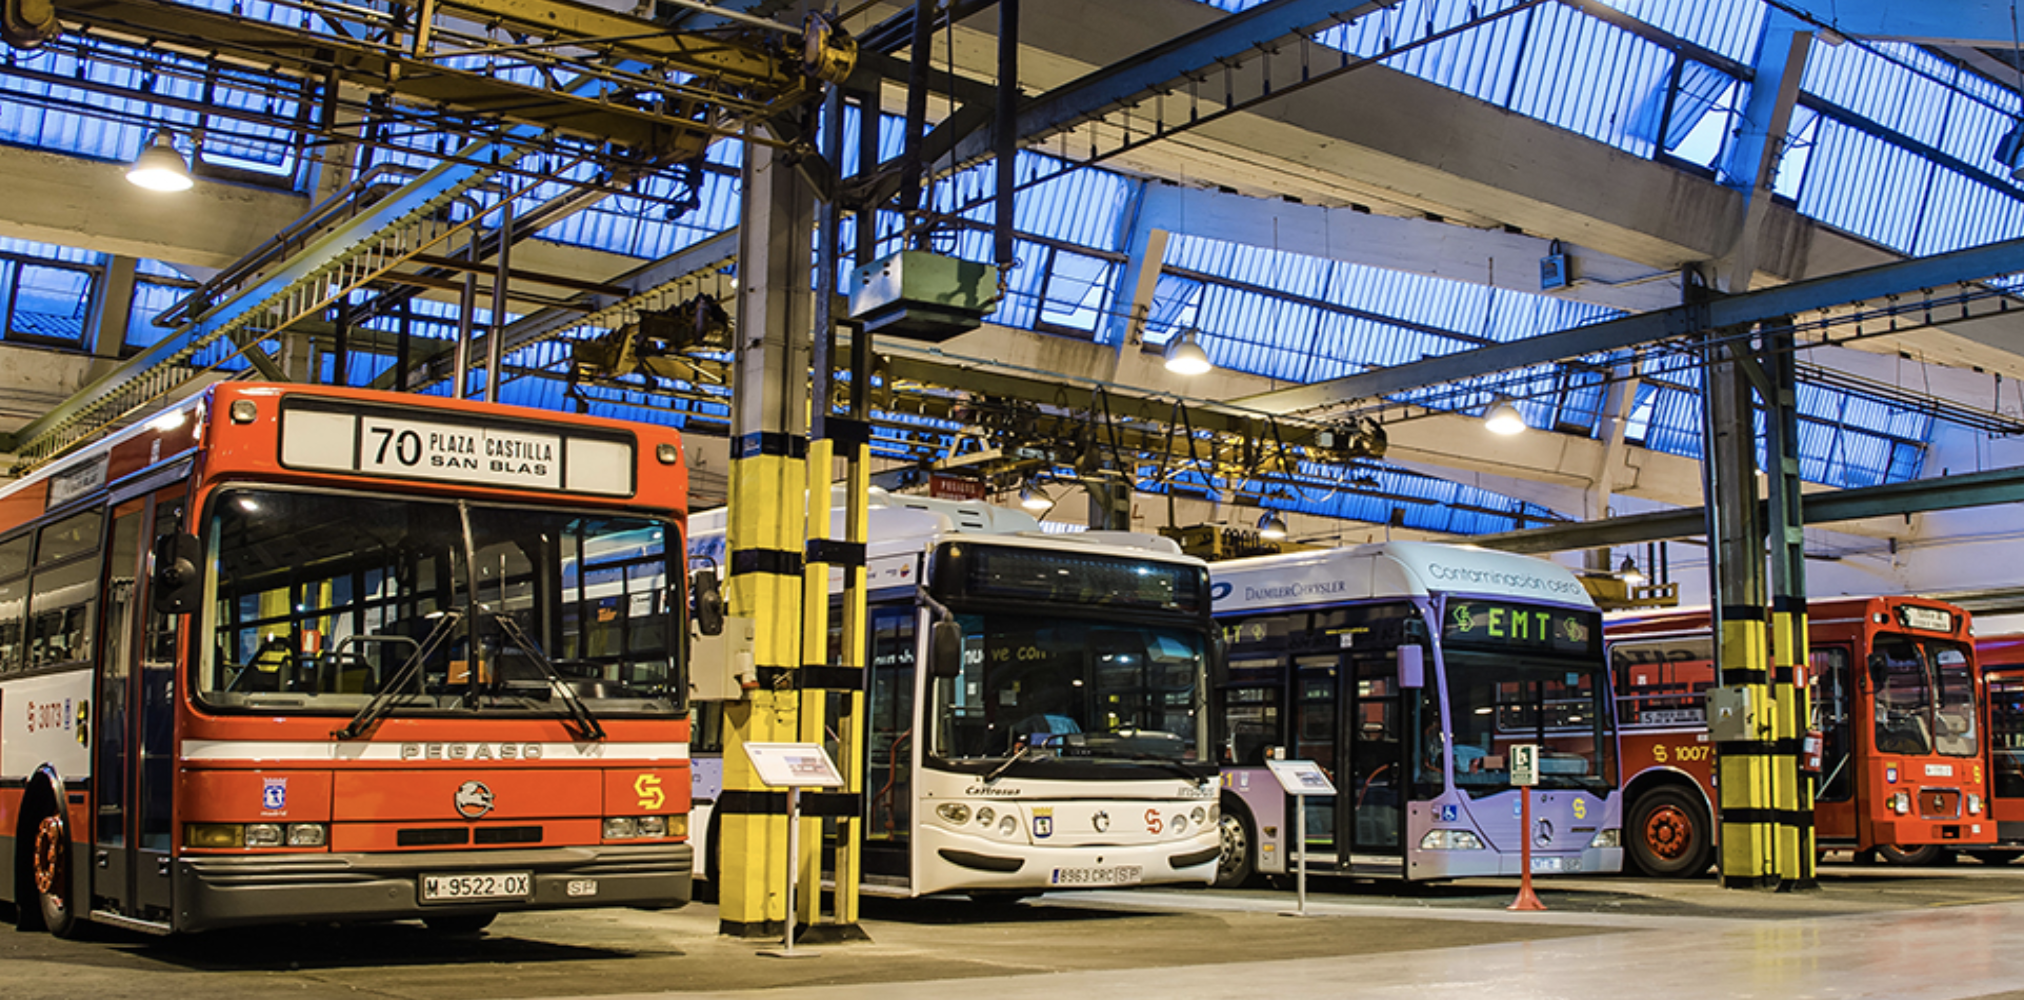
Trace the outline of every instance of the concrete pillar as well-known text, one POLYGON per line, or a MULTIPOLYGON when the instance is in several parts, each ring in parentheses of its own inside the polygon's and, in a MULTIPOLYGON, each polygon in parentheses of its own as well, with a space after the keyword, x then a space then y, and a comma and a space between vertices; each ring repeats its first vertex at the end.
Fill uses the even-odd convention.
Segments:
MULTIPOLYGON (((802 627, 808 393, 812 294, 809 287, 815 196, 793 167, 772 147, 747 143, 744 170, 738 323, 734 355, 729 517, 727 529, 730 611, 755 620, 755 663, 759 686, 747 700, 725 703, 724 791, 719 801, 720 932, 757 938, 781 933, 786 914, 784 856, 786 848, 785 794, 761 786, 742 750, 744 742, 800 741, 803 710, 797 679, 804 657, 802 627)), ((821 884, 805 860, 816 856, 820 838, 802 837, 799 884, 813 890, 821 884)))

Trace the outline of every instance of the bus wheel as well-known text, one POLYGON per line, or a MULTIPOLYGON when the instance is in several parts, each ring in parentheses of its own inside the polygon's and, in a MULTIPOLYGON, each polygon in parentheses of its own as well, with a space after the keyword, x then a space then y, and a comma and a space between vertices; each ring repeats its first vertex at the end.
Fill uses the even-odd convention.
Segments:
POLYGON ((1903 848, 1890 845, 1880 845, 1876 850, 1878 858, 1887 864, 1899 866, 1926 866, 1950 863, 1954 857, 1951 851, 1939 845, 1929 844, 1914 848, 1903 848))
POLYGON ((1252 851, 1255 839, 1250 823, 1240 810, 1225 805, 1219 822, 1220 846, 1214 887, 1219 888, 1237 888, 1249 881, 1254 871, 1252 851))
POLYGON ((431 932, 446 936, 474 936, 484 931, 496 919, 496 913, 479 913, 436 916, 423 918, 424 924, 431 932))
POLYGON ((43 816, 35 829, 32 859, 32 876, 44 928, 57 937, 70 938, 77 936, 79 925, 70 897, 71 873, 70 869, 71 847, 67 824, 60 813, 43 816))
POLYGON ((1685 791, 1672 787, 1661 787, 1642 796, 1633 808, 1627 829, 1629 853, 1636 866, 1648 875, 1656 877, 1677 877, 1699 875, 1710 863, 1710 831, 1706 814, 1685 791))

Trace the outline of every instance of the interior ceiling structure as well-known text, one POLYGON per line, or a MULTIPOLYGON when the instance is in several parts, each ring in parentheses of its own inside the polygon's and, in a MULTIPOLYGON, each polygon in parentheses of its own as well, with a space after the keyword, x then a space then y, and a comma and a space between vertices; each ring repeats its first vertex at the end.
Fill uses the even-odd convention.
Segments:
MULTIPOLYGON (((149 256, 201 265, 238 243, 231 265, 174 313, 179 330, 25 427, 15 444, 32 461, 142 407, 233 355, 280 375, 283 359, 265 357, 281 329, 332 337, 331 307, 371 289, 387 314, 410 296, 452 299, 471 276, 511 272, 492 305, 519 318, 501 336, 509 351, 589 327, 620 328, 643 308, 722 290, 736 250, 725 235, 652 262, 527 240, 524 235, 623 193, 678 216, 735 166, 702 154, 709 142, 743 132, 792 147, 807 140, 805 114, 825 75, 876 89, 887 112, 905 111, 911 7, 872 1, 849 10, 832 45, 809 44, 806 4, 513 0, 364 7, 299 0, 249 19, 237 5, 207 11, 143 0, 59 4, 68 46, 99 38, 139 46, 141 79, 180 71, 247 91, 250 99, 208 104, 249 129, 289 135, 333 161, 374 143, 401 150, 377 178, 326 180, 316 211, 287 196, 244 195, 233 207, 273 224, 263 232, 216 231, 217 221, 155 236, 149 256), (497 219, 510 201, 520 236, 503 240, 497 219), (254 77, 290 85, 253 95, 254 77), (855 68, 843 61, 848 37, 860 48, 855 68), (652 194, 642 178, 675 177, 652 194)), ((1175 185, 1149 188, 1141 207, 1166 231, 1515 291, 1539 292, 1538 260, 1560 253, 1580 278, 1555 296, 1635 315, 1678 305, 1686 269, 1745 257, 1733 290, 1768 287, 1900 259, 1902 252, 1802 213, 1790 200, 1751 199, 1722 173, 1571 132, 1550 110, 1521 113, 1395 67, 1529 17, 1609 26, 1681 59, 1748 78, 1758 66, 1634 17, 1640 5, 1581 0, 1508 0, 1478 4, 1278 0, 1258 5, 1146 0, 1123 4, 1022 0, 1019 66, 1021 145, 1052 157, 1050 170, 1110 169, 1175 185)), ((1228 437, 1208 446, 1236 450, 1267 437, 1280 446, 1278 466, 1249 455, 1226 466, 1287 473, 1286 446, 1347 462, 1357 412, 1290 414, 1275 422, 1223 403, 1279 387, 1233 376, 1179 409, 1213 427, 1177 423, 1172 382, 1029 334, 997 357, 907 358, 907 384, 929 387, 907 411, 957 424, 977 413, 1049 406, 1095 415, 1095 397, 1025 399, 1021 383, 1122 382, 1110 395, 1166 400, 1137 407, 1129 433, 1146 446, 1175 427, 1228 437)), ((988 156, 996 40, 990 2, 958 2, 929 36, 935 126, 923 146, 944 178, 988 156)), ((1997 307, 1877 319, 1851 346, 2024 378, 2018 314, 1997 307)), ((1508 464, 1444 454, 1402 427, 1390 434, 1424 473, 1525 476, 1508 464)), ((1146 338, 1147 291, 1120 295, 1113 356, 1146 338)), ((1370 414, 1432 427, 1468 400, 1435 407, 1382 398, 1370 414)), ((76 244, 131 247, 132 225, 72 216, 76 244)), ((44 240, 66 223, 27 207, 0 228, 44 240)), ((2013 430, 1999 413, 1959 406, 1948 418, 2013 430)), ((449 374, 439 342, 415 359, 436 380, 449 374)), ((1866 388, 1903 406, 1939 405, 1886 385, 1866 388)), ((1691 478, 1670 489, 1625 483, 1665 502, 1682 502, 1691 478)), ((724 377, 704 358, 686 380, 703 386, 724 377)), ((0 74, 49 75, 28 58, 13 58, 0 74)), ((357 344, 391 349, 355 314, 357 344)), ((1596 384, 1638 382, 1634 367, 1601 373, 1596 384)), ((119 185, 112 170, 66 183, 119 185)), ((1948 38, 1933 51, 1961 54, 1975 45, 1948 38)), ((1571 475, 1558 461, 1537 464, 1537 476, 1571 475)), ((1503 57, 1487 48, 1462 53, 1490 64, 1503 57)))

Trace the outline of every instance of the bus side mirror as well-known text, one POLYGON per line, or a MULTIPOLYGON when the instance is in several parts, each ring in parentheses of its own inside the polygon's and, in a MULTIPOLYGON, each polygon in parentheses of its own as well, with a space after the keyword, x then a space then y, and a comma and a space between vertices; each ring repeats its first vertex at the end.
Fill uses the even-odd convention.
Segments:
POLYGON ((185 532, 159 537, 153 554, 154 570, 151 588, 151 602, 154 612, 162 614, 183 614, 195 611, 202 595, 202 544, 196 536, 185 532))
POLYGON ((1883 653, 1878 652, 1870 655, 1867 662, 1871 691, 1882 690, 1887 674, 1887 661, 1883 653))
POLYGON ((931 676, 935 678, 953 678, 961 675, 963 664, 963 649, 964 635, 961 627, 956 621, 944 619, 936 622, 931 626, 930 637, 929 662, 931 676))
POLYGON ((701 635, 708 636, 722 635, 725 623, 725 608, 716 573, 708 568, 694 571, 691 578, 691 591, 694 601, 693 618, 701 635))
POLYGON ((1425 648, 1415 643, 1398 647, 1398 673, 1400 687, 1407 689, 1419 689, 1425 687, 1425 648))

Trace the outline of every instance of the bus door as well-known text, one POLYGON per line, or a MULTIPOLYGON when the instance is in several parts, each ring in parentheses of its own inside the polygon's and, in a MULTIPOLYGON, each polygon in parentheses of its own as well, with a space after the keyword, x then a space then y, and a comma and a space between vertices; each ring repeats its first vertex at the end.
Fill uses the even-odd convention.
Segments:
POLYGON ((1845 643, 1826 643, 1812 647, 1810 654, 1812 689, 1810 703, 1814 726, 1823 732, 1821 772, 1815 784, 1815 826, 1817 838, 1851 841, 1857 837, 1857 793, 1862 784, 1858 777, 1851 726, 1855 691, 1848 667, 1852 660, 1851 647, 1845 643))
POLYGON ((911 883, 910 830, 913 816, 914 774, 919 728, 916 716, 916 607, 911 604, 875 606, 870 609, 870 645, 866 684, 867 748, 864 776, 866 819, 862 840, 862 865, 867 877, 911 883))
POLYGON ((96 704, 90 720, 95 729, 93 856, 93 909, 160 923, 170 922, 175 664, 179 617, 153 613, 149 606, 148 555, 154 539, 180 530, 184 488, 179 484, 150 496, 137 490, 114 499, 100 597, 102 630, 96 704))
POLYGON ((1406 753, 1407 730, 1402 721, 1403 712, 1395 648, 1356 648, 1345 660, 1345 707, 1350 748, 1346 782, 1343 787, 1345 819, 1350 830, 1349 850, 1351 866, 1377 866, 1398 873, 1402 861, 1406 797, 1412 780, 1406 753))
MULTIPOLYGON (((1327 774, 1340 792, 1347 792, 1346 775, 1339 767, 1337 735, 1342 725, 1339 710, 1344 701, 1339 696, 1341 658, 1335 653, 1297 656, 1294 660, 1295 707, 1291 745, 1287 752, 1288 759, 1313 761, 1327 774)), ((1325 869, 1348 862, 1347 844, 1337 842, 1339 804, 1347 799, 1346 794, 1332 797, 1314 796, 1305 798, 1305 856, 1313 862, 1310 867, 1325 869)), ((1289 832, 1296 835, 1287 837, 1287 856, 1290 871, 1294 859, 1301 857, 1302 844, 1294 828, 1293 804, 1289 798, 1286 816, 1289 832)))

